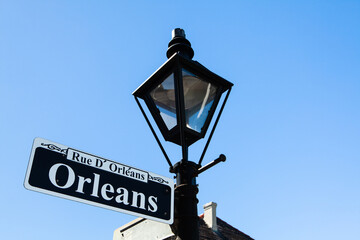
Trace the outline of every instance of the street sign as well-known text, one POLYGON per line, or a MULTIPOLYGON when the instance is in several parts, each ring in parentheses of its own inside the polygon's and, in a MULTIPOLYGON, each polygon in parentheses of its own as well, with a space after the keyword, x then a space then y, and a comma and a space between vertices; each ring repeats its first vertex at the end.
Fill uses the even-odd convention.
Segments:
POLYGON ((77 150, 37 137, 34 141, 24 185, 27 189, 88 204, 157 221, 169 224, 173 223, 174 195, 174 185, 173 180, 153 173, 135 168, 77 150))

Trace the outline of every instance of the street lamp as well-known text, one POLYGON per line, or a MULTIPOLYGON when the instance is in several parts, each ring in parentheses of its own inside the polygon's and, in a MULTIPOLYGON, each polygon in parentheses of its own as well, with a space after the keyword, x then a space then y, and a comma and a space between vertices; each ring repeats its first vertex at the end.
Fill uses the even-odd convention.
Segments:
POLYGON ((172 31, 172 39, 169 43, 167 53, 168 60, 139 87, 133 94, 170 167, 170 172, 176 173, 175 202, 175 219, 172 228, 175 234, 181 239, 199 239, 198 226, 197 203, 196 195, 198 191, 196 180, 197 175, 220 161, 225 161, 225 156, 221 155, 217 160, 201 168, 201 163, 204 156, 233 84, 213 73, 196 61, 192 60, 194 53, 190 43, 185 37, 184 30, 177 28, 172 31), (165 140, 182 146, 182 160, 173 166, 142 107, 138 99, 143 99, 147 107, 165 140), (207 131, 221 97, 226 92, 227 92, 201 156, 198 163, 188 161, 188 146, 205 137, 207 131))

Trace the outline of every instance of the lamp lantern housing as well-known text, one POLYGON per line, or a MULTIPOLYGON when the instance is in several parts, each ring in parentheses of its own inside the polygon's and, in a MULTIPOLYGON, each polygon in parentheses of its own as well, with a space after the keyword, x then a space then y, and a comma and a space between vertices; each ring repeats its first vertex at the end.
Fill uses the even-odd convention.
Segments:
POLYGON ((148 108, 165 140, 176 144, 189 146, 205 136, 210 123, 222 94, 231 88, 233 84, 212 72, 196 61, 192 61, 193 51, 188 40, 186 40, 182 29, 175 29, 173 33, 173 38, 170 42, 169 47, 167 52, 168 60, 139 87, 133 94, 135 96, 144 100, 148 108))

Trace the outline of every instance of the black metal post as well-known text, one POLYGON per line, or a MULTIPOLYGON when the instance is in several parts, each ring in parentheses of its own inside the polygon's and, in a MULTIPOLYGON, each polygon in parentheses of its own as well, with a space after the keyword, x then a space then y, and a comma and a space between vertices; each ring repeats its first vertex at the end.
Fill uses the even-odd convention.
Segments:
POLYGON ((198 188, 196 183, 196 179, 198 167, 196 163, 189 161, 181 161, 174 165, 174 171, 176 174, 175 201, 174 218, 174 222, 172 226, 171 226, 174 233, 177 237, 177 240, 199 240, 199 219, 197 209, 198 200, 196 196, 198 192, 198 188))
MULTIPOLYGON (((172 172, 176 174, 175 198, 174 221, 173 225, 171 226, 174 233, 177 237, 177 240, 199 240, 199 219, 197 209, 198 200, 196 196, 198 192, 198 188, 196 182, 196 178, 199 166, 195 163, 188 160, 188 146, 185 137, 185 127, 186 123, 185 116, 185 111, 183 91, 183 82, 178 80, 176 86, 177 112, 180 124, 180 134, 183 159, 175 165, 172 172)), ((189 59, 193 57, 194 53, 190 43, 185 37, 185 33, 183 29, 178 28, 173 30, 172 35, 172 39, 169 43, 168 47, 167 56, 169 59, 174 53, 178 52, 189 59)), ((181 79, 181 72, 177 72, 177 79, 181 79)))

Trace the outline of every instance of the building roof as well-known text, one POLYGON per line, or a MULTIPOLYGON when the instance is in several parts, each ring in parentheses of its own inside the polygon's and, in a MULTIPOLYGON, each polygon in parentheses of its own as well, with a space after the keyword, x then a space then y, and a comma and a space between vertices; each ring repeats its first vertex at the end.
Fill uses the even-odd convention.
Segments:
MULTIPOLYGON (((208 226, 203 219, 204 218, 204 214, 203 214, 199 216, 199 239, 202 240, 254 240, 254 239, 237 229, 232 226, 221 219, 217 217, 217 219, 218 231, 214 231, 209 227, 208 226)), ((163 239, 166 240, 176 240, 176 236, 170 236, 170 237, 163 239)))
MULTIPOLYGON (((213 202, 204 205, 204 213, 199 216, 199 239, 202 240, 254 240, 254 239, 224 221, 216 216, 216 208, 217 204, 213 202)), ((176 237, 168 224, 161 223, 141 218, 139 218, 119 228, 114 231, 114 236, 113 240, 125 240, 129 239, 136 240, 150 239, 163 240, 176 240, 176 237)))

